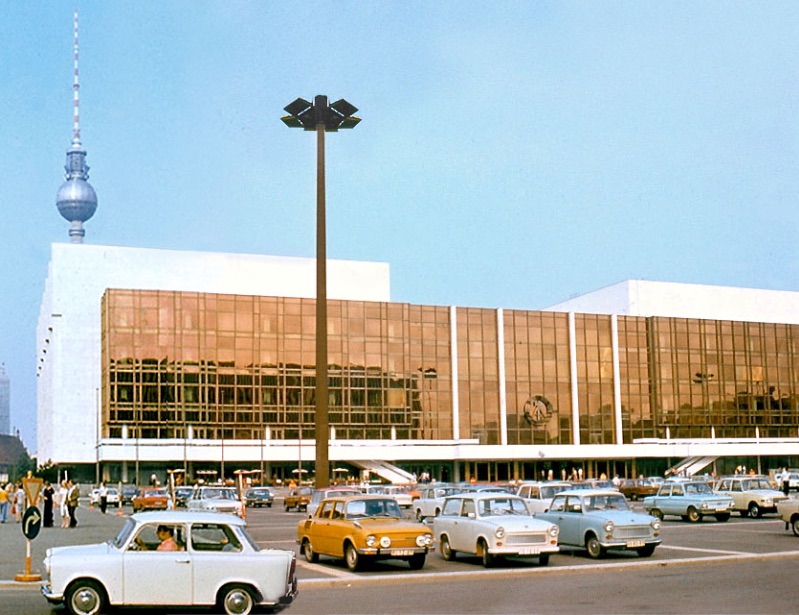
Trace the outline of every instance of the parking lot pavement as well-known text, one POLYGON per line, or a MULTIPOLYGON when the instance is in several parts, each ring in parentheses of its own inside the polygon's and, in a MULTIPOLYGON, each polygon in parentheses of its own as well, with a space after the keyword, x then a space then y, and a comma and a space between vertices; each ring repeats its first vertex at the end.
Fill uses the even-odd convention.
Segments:
MULTIPOLYGON (((31 573, 43 575, 43 561, 46 549, 52 547, 103 542, 115 536, 124 523, 127 515, 117 515, 118 509, 110 507, 104 516, 98 508, 88 509, 88 501, 82 501, 77 511, 78 527, 71 529, 60 529, 60 517, 54 520, 55 527, 49 528, 42 527, 37 537, 31 541, 31 573)), ((0 583, 13 582, 15 575, 25 572, 26 548, 26 540, 22 532, 22 524, 17 522, 12 518, 8 518, 5 523, 0 525, 0 583)), ((122 511, 130 512, 129 507, 122 511)))

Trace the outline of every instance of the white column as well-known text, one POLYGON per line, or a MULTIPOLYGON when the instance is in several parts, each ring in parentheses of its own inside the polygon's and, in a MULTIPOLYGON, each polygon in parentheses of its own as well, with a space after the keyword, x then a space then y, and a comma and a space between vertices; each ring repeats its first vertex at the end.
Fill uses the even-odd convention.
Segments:
POLYGON ((574 312, 568 312, 569 341, 569 351, 570 371, 571 393, 572 419, 572 436, 574 445, 580 445, 579 402, 578 395, 577 358, 576 351, 576 324, 574 312))
POLYGON ((616 314, 611 314, 611 321, 612 364, 613 374, 614 412, 615 440, 617 445, 623 444, 623 433, 622 410, 621 398, 620 375, 619 348, 618 337, 618 322, 616 314))
POLYGON ((500 444, 504 446, 508 444, 507 425, 506 375, 505 366, 504 337, 504 311, 500 307, 497 311, 497 320, 498 368, 499 390, 500 431, 500 444))
POLYGON ((460 440, 459 417, 458 375, 458 351, 457 328, 457 312, 455 306, 450 306, 450 313, 451 357, 451 374, 452 404, 453 439, 460 440))

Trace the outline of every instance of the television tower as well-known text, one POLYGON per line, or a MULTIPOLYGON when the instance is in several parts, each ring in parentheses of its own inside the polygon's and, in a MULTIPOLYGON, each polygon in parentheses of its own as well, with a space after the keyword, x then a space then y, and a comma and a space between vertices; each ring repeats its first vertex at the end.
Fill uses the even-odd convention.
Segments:
POLYGON ((71 223, 69 234, 72 243, 83 243, 83 238, 86 234, 82 224, 93 216, 97 207, 97 196, 93 188, 88 182, 88 176, 89 167, 86 163, 86 150, 82 147, 80 137, 79 90, 79 77, 78 60, 79 56, 78 33, 78 11, 74 10, 74 66, 73 99, 74 110, 73 119, 73 135, 72 142, 66 153, 65 176, 66 180, 57 191, 56 204, 61 215, 71 223))

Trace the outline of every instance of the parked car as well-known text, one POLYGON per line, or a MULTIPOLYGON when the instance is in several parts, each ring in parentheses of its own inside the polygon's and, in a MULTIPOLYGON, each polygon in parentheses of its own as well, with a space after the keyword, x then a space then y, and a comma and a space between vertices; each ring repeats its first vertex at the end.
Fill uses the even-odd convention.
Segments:
POLYGON ((176 487, 174 491, 175 502, 175 506, 179 508, 186 508, 188 500, 193 492, 193 488, 189 486, 182 486, 180 487, 176 487))
POLYGON ((433 547, 433 533, 426 525, 404 520, 397 501, 387 495, 358 495, 323 499, 314 515, 299 522, 297 529, 297 541, 307 562, 317 562, 322 555, 345 560, 348 570, 357 571, 372 560, 401 559, 407 561, 412 569, 421 569, 424 565, 427 553, 433 547))
POLYGON ((205 486, 196 486, 187 502, 187 509, 190 511, 197 511, 223 513, 234 514, 241 517, 243 515, 242 510, 242 503, 235 488, 220 486, 205 486))
POLYGON ((413 501, 413 497, 406 487, 395 485, 369 485, 363 489, 363 493, 372 494, 387 495, 393 497, 402 508, 411 508, 413 501))
POLYGON ((257 605, 276 607, 290 605, 297 593, 295 554, 290 551, 260 548, 247 532, 243 519, 228 515, 190 513, 182 510, 133 514, 115 538, 101 544, 48 548, 44 562, 46 577, 42 587, 45 598, 52 604, 63 604, 71 615, 92 615, 105 612, 108 607, 136 606, 153 607, 215 607, 215 612, 240 615, 249 613, 257 605), (178 550, 172 553, 158 550, 160 528, 162 535, 171 533, 178 550))
POLYGON ((136 486, 132 484, 122 484, 121 490, 122 504, 132 504, 133 497, 135 496, 138 490, 136 486))
POLYGON ((274 500, 274 495, 269 487, 252 487, 245 493, 245 502, 247 507, 261 507, 265 506, 271 508, 274 500))
POLYGON ((169 508, 171 503, 170 498, 165 489, 161 488, 155 488, 145 487, 137 490, 132 499, 133 512, 140 512, 150 510, 165 510, 169 508))
POLYGON ((414 515, 417 521, 421 522, 430 517, 436 517, 440 514, 444 501, 447 496, 458 494, 462 491, 460 487, 444 485, 423 487, 420 491, 420 497, 413 502, 414 515))
POLYGON ((656 495, 644 498, 643 503, 644 509, 650 514, 662 520, 667 515, 680 516, 684 521, 697 522, 707 516, 714 516, 719 522, 726 522, 730 517, 733 506, 732 498, 715 493, 706 482, 702 481, 694 482, 665 482, 660 488, 656 495))
MULTIPOLYGON (((109 486, 106 490, 106 501, 108 505, 118 505, 120 500, 120 495, 118 489, 109 486)), ((100 488, 94 488, 90 494, 90 503, 93 505, 99 505, 100 501, 100 488)))
POLYGON ((799 536, 799 499, 792 498, 780 501, 777 505, 779 515, 785 523, 786 529, 791 528, 795 536, 799 536))
POLYGON ((625 479, 620 482, 618 490, 629 499, 633 501, 637 501, 658 493, 659 486, 644 478, 637 479, 625 479))
POLYGON ((650 557, 662 540, 660 536, 661 522, 658 518, 645 514, 637 513, 631 510, 625 497, 619 491, 603 490, 575 490, 562 492, 554 496, 548 512, 536 514, 536 518, 557 524, 560 530, 558 541, 559 545, 586 548, 590 557, 597 559, 603 557, 609 549, 635 550, 642 557, 650 557))
POLYGON ((777 513, 777 503, 788 498, 783 493, 772 488, 768 478, 763 476, 741 475, 721 477, 714 488, 716 493, 731 496, 734 502, 733 509, 744 517, 748 515, 753 518, 758 518, 767 513, 777 513))
POLYGON ((554 523, 534 518, 531 514, 524 499, 514 494, 485 493, 457 494, 446 498, 441 513, 435 520, 435 532, 438 537, 442 556, 447 561, 454 560, 457 551, 479 556, 483 565, 490 568, 499 557, 536 557, 541 566, 548 565, 550 554, 558 551, 558 526, 554 523))
POLYGON ((344 486, 340 487, 336 486, 337 487, 329 487, 315 490, 309 502, 306 507, 306 512, 310 515, 314 515, 321 501, 329 497, 335 497, 353 495, 361 495, 363 492, 359 489, 355 487, 348 487, 344 486))
POLYGON ((301 512, 306 511, 312 496, 314 489, 310 487, 298 487, 290 490, 288 494, 284 498, 284 506, 286 511, 293 509, 301 512))
POLYGON ((527 500, 528 507, 532 513, 543 512, 548 509, 552 499, 557 493, 571 488, 571 484, 567 482, 551 481, 553 482, 536 482, 522 483, 518 487, 515 494, 527 500))

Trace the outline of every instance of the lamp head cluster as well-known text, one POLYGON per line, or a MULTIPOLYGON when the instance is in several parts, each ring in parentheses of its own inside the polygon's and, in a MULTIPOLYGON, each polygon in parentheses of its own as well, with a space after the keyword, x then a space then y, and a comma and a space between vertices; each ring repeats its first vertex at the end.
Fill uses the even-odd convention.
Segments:
POLYGON ((289 115, 280 118, 288 127, 297 127, 313 131, 317 130, 319 125, 323 125, 326 132, 334 132, 340 129, 350 129, 355 127, 362 119, 353 115, 357 112, 357 108, 344 99, 339 100, 328 105, 327 97, 323 95, 317 95, 312 103, 300 97, 288 105, 284 109, 289 115))

